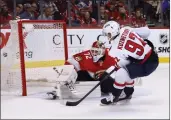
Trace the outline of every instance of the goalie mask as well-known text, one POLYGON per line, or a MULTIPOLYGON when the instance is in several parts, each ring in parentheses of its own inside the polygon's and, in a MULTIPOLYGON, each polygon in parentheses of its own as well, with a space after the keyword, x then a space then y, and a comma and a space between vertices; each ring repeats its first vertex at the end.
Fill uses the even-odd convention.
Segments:
POLYGON ((105 47, 103 43, 99 41, 95 41, 92 46, 91 50, 90 50, 93 57, 93 62, 97 62, 100 58, 104 56, 105 52, 105 47))

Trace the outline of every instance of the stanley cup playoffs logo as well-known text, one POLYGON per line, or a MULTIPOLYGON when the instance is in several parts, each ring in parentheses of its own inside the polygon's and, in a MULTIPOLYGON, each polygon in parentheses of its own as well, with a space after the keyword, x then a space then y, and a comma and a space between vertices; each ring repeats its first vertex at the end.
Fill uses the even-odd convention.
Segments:
POLYGON ((160 43, 165 44, 169 43, 168 42, 168 35, 166 34, 160 34, 159 38, 160 42, 160 43))

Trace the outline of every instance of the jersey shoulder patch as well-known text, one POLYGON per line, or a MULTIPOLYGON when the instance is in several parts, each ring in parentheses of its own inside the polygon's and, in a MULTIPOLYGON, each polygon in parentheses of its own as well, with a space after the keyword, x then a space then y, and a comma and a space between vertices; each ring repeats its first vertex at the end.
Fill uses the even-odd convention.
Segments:
POLYGON ((79 54, 75 54, 77 55, 73 55, 74 59, 79 62, 80 61, 83 59, 81 55, 79 54))
POLYGON ((75 60, 79 62, 80 61, 84 60, 85 58, 86 53, 87 53, 91 52, 88 50, 86 51, 85 51, 78 53, 74 55, 73 56, 75 60))
POLYGON ((75 60, 79 62, 80 60, 81 62, 82 58, 81 56, 77 56, 76 55, 75 60))

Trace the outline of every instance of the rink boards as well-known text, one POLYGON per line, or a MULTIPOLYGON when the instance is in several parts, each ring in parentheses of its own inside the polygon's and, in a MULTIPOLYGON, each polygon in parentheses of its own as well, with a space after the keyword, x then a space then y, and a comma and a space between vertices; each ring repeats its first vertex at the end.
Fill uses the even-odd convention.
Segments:
MULTIPOLYGON (((64 49, 63 36, 62 38, 63 32, 60 30, 47 29, 46 31, 40 30, 35 30, 31 33, 27 35, 24 41, 25 43, 25 62, 26 68, 33 68, 48 67, 52 66, 63 65, 64 63, 65 58, 64 53, 64 49)), ((68 52, 67 50, 68 57, 69 57, 74 54, 89 49, 92 44, 95 40, 103 40, 107 39, 105 37, 101 35, 101 29, 67 29, 67 44, 68 52)), ((169 57, 170 47, 169 43, 170 39, 169 34, 169 29, 151 29, 151 33, 149 37, 149 40, 151 40, 155 46, 157 51, 159 55, 159 59, 160 63, 168 63, 169 61, 169 57)), ((1 44, 2 50, 1 48, 2 53, 1 56, 2 60, 5 56, 6 57, 4 53, 8 53, 8 49, 7 48, 7 52, 5 48, 10 44, 9 39, 10 33, 10 29, 2 29, 0 33, 1 33, 2 42, 1 44)), ((110 43, 106 43, 106 47, 110 47, 111 45, 110 43)), ((18 59, 18 56, 16 56, 16 59, 18 59)), ((11 41, 13 40, 12 38, 11 41)))

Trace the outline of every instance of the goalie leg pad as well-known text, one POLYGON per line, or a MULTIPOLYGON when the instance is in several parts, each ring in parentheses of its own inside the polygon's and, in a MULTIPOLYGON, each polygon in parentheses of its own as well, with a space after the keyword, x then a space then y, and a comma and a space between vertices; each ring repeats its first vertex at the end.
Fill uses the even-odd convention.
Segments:
POLYGON ((64 83, 62 84, 73 82, 71 83, 75 83, 76 80, 78 76, 76 70, 75 70, 73 65, 65 65, 63 66, 55 67, 53 68, 58 75, 57 80, 55 81, 59 82, 64 83))
POLYGON ((74 83, 75 83, 78 76, 76 70, 75 70, 73 65, 65 65, 63 66, 55 67, 53 68, 55 72, 56 72, 58 76, 56 80, 56 85, 57 89, 56 90, 57 94, 59 97, 60 98, 67 98, 72 96, 72 92, 76 93, 74 92, 76 92, 74 83))

